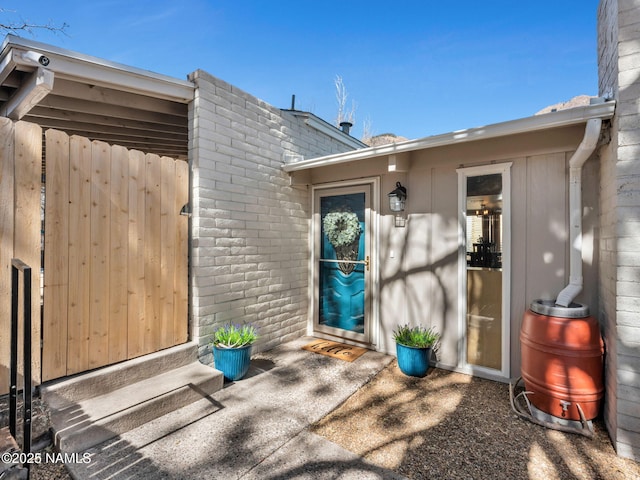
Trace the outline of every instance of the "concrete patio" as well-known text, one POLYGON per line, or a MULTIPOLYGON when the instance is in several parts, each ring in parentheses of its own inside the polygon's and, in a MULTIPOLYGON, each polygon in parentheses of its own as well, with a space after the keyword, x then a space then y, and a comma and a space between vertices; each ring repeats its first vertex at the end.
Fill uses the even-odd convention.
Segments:
POLYGON ((225 384, 225 388, 186 407, 164 416, 79 454, 77 463, 68 463, 67 467, 73 477, 81 479, 134 478, 157 479, 222 478, 265 479, 289 478, 328 479, 357 479, 404 478, 377 466, 309 431, 308 427, 335 409, 392 361, 393 357, 371 351, 351 363, 301 350, 313 338, 305 337, 254 356, 249 374, 241 381, 225 384))

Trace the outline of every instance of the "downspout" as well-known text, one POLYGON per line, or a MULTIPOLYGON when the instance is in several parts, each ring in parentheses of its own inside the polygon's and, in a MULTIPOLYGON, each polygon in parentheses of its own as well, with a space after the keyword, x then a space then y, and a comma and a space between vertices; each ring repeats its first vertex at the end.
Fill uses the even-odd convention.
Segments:
POLYGON ((602 122, 601 118, 587 120, 583 139, 569 162, 570 171, 569 188, 570 234, 570 260, 569 283, 559 294, 555 302, 559 306, 568 307, 581 291, 583 287, 582 264, 582 212, 581 177, 583 165, 595 150, 599 139, 602 122))

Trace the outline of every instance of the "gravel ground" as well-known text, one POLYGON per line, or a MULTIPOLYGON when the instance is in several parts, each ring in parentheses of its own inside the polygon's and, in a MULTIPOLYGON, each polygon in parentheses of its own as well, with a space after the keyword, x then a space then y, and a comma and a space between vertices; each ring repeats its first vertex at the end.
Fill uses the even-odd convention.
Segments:
POLYGON ((508 385, 433 368, 424 379, 403 376, 394 360, 390 365, 337 409, 311 428, 314 432, 375 463, 412 479, 493 479, 502 478, 540 480, 568 479, 603 480, 640 479, 640 463, 617 457, 604 426, 599 420, 594 421, 595 437, 591 439, 584 436, 547 429, 520 418, 511 410, 508 385))
MULTIPOLYGON (((72 478, 68 472, 64 463, 44 463, 37 465, 33 465, 31 469, 30 480, 71 480, 72 478)), ((51 449, 47 449, 47 451, 52 451, 51 449)))
MULTIPOLYGON (((34 397, 32 401, 32 451, 37 452, 41 454, 41 458, 45 458, 45 453, 53 454, 49 430, 50 426, 50 420, 49 411, 39 397, 34 397)), ((68 480, 72 479, 63 463, 44 462, 39 464, 32 464, 30 474, 30 480, 68 480)), ((9 425, 8 396, 0 397, 0 426, 4 426, 9 425)), ((21 396, 19 396, 18 415, 18 442, 20 446, 22 445, 21 432, 22 428, 22 407, 21 396)))

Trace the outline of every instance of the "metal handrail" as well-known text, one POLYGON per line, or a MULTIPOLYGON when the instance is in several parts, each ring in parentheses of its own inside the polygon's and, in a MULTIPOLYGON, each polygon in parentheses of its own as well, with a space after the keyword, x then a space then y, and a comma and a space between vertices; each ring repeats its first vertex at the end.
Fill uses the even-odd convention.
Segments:
MULTIPOLYGON (((17 417, 18 367, 17 363, 18 357, 18 332, 19 272, 23 273, 23 401, 23 439, 22 452, 27 454, 31 453, 32 419, 32 310, 32 291, 31 268, 20 259, 12 259, 12 284, 11 295, 12 299, 11 314, 10 380, 9 404, 10 410, 10 432, 15 440, 17 436, 17 417)), ((28 471, 30 464, 26 463, 26 467, 28 471)))
POLYGON ((368 255, 365 260, 345 260, 329 259, 325 259, 319 258, 319 262, 335 263, 342 264, 361 264, 365 266, 367 270, 368 271, 370 267, 370 260, 368 255))
POLYGON ((336 263, 355 264, 361 264, 365 265, 368 263, 364 260, 360 260, 356 261, 350 260, 345 260, 325 259, 319 259, 320 262, 336 263))

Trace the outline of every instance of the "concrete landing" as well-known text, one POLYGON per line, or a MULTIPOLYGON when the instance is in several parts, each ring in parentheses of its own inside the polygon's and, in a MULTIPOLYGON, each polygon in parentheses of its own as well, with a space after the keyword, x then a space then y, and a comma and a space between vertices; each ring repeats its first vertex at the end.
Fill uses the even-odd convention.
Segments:
POLYGON ((223 374, 211 367, 201 364, 197 359, 197 347, 193 342, 81 375, 46 385, 41 388, 42 399, 49 405, 55 446, 63 452, 71 453, 85 450, 206 397, 221 389, 223 385, 223 374))
POLYGON ((252 356, 250 370, 246 377, 236 382, 226 382, 224 388, 208 397, 109 440, 82 453, 86 461, 71 462, 66 465, 74 478, 98 480, 142 479, 149 480, 219 479, 266 480, 381 480, 404 479, 397 474, 379 467, 310 432, 309 426, 337 407, 387 365, 394 358, 371 350, 353 362, 347 362, 301 349, 314 338, 304 337, 252 356))

